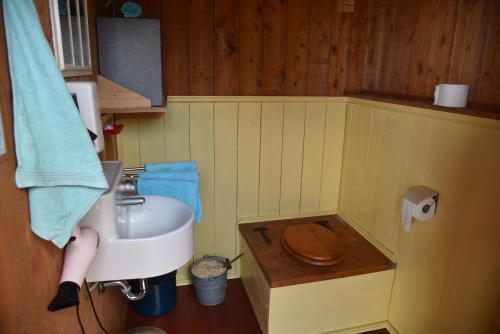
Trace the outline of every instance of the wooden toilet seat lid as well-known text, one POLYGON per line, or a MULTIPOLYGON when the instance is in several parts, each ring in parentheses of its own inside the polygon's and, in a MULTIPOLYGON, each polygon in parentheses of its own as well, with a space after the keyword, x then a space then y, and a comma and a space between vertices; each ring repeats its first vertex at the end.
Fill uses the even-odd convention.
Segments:
POLYGON ((315 265, 333 265, 342 261, 344 257, 344 253, 343 248, 338 238, 333 231, 327 229, 316 224, 303 224, 299 225, 291 225, 286 227, 282 235, 281 242, 284 249, 291 255, 301 261, 315 265))

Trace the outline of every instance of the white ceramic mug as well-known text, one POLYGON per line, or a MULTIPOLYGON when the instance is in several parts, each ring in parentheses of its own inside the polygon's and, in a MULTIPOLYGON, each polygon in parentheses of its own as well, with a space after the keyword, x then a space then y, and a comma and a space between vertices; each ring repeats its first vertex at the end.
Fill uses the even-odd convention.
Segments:
POLYGON ((459 84, 441 84, 435 86, 434 99, 434 105, 444 106, 449 107, 466 107, 469 88, 469 85, 459 84))

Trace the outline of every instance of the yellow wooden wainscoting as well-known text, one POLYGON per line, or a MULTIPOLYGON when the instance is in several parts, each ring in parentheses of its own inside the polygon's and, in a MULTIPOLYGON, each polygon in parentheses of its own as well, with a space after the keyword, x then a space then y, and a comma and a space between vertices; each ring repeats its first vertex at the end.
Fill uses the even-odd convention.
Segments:
POLYGON ((500 121, 356 99, 350 99, 348 105, 339 208, 339 214, 351 224, 370 238, 398 263, 389 312, 389 321, 401 334, 440 333, 499 333, 500 307, 500 121), (402 196, 407 189, 419 185, 425 185, 438 191, 440 195, 436 216, 428 222, 414 222, 410 232, 405 232, 400 225, 400 210, 402 196))
MULTIPOLYGON (((239 249, 237 222, 243 220, 269 219, 280 217, 335 213, 338 205, 345 122, 346 98, 336 97, 168 97, 168 111, 159 119, 124 119, 119 121, 125 125, 124 132, 117 137, 118 155, 126 167, 141 166, 149 162, 196 160, 199 164, 203 211, 203 221, 195 229, 195 258, 206 254, 233 257, 239 249)), ((189 282, 189 276, 186 266, 178 272, 178 282, 189 282)), ((229 273, 233 276, 239 276, 239 265, 229 273)))
POLYGON ((367 327, 371 324, 378 324, 387 320, 387 312, 389 305, 394 274, 394 269, 384 271, 290 286, 270 289, 269 322, 269 333, 276 334, 336 333, 345 332, 352 328, 367 327))

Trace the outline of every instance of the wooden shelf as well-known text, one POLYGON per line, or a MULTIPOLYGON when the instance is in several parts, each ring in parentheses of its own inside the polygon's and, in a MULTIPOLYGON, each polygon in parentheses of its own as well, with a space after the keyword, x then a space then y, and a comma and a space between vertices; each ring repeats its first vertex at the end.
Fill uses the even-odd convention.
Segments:
POLYGON ((101 123, 104 125, 109 122, 112 122, 113 120, 113 115, 108 113, 109 114, 103 113, 101 113, 101 123))
POLYGON ((101 114, 116 114, 119 118, 142 117, 159 117, 167 111, 167 107, 151 107, 151 100, 116 83, 102 76, 98 75, 97 85, 99 97, 99 103, 101 110, 101 114))
POLYGON ((453 108, 433 105, 433 102, 431 98, 417 96, 398 94, 386 93, 370 91, 362 91, 359 93, 347 94, 348 97, 356 98, 381 102, 428 109, 452 113, 461 114, 478 117, 500 120, 500 106, 490 105, 480 105, 463 108, 453 108))
POLYGON ((101 114, 113 114, 115 119, 136 118, 160 118, 167 111, 167 107, 144 107, 140 108, 111 108, 101 109, 101 114))

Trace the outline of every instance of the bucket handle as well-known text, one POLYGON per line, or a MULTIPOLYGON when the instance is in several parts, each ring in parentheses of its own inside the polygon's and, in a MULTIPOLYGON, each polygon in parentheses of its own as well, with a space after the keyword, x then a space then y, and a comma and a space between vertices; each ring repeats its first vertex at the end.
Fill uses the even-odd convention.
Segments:
POLYGON ((244 255, 244 253, 240 253, 240 254, 231 260, 229 258, 225 258, 218 256, 211 256, 207 255, 203 256, 203 259, 209 259, 213 258, 217 259, 221 261, 225 264, 226 269, 228 270, 232 269, 232 263, 244 255))

